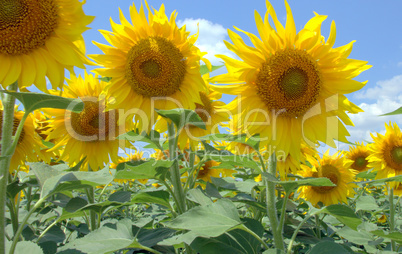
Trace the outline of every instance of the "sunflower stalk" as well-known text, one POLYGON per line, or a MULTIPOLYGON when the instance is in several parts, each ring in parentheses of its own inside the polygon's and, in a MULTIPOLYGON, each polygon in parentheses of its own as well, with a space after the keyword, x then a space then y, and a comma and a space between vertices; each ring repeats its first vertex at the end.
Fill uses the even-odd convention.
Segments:
MULTIPOLYGON (((266 199, 267 213, 270 223, 272 233, 274 237, 274 241, 275 247, 279 250, 285 251, 284 243, 283 239, 282 230, 283 227, 279 225, 277 214, 276 205, 275 187, 275 183, 267 181, 268 180, 264 179, 266 187, 266 199)), ((268 164, 268 173, 276 176, 276 160, 275 153, 272 153, 269 159, 268 164)))
MULTIPOLYGON (((390 233, 394 232, 395 228, 395 209, 396 207, 394 205, 394 197, 393 188, 389 186, 388 185, 389 200, 390 206, 389 217, 389 221, 390 233)), ((396 251, 396 242, 393 240, 391 240, 391 249, 392 251, 396 251)))
POLYGON ((178 211, 179 214, 184 213, 186 210, 185 196, 182 184, 181 183, 181 178, 178 161, 174 160, 177 160, 176 155, 178 139, 178 136, 175 131, 175 127, 173 123, 168 123, 168 131, 169 153, 170 157, 169 155, 170 160, 171 160, 175 161, 170 168, 170 174, 171 180, 173 187, 173 191, 176 198, 177 203, 176 203, 178 211))
MULTIPOLYGON (((7 94, 3 94, 2 102, 4 107, 3 112, 3 117, 1 139, 1 145, 0 170, 0 234, 0 252, 5 253, 5 229, 6 225, 5 216, 5 211, 7 196, 7 183, 9 175, 9 169, 12 156, 14 154, 14 150, 8 149, 7 148, 11 147, 12 142, 13 128, 14 117, 15 97, 7 94)), ((8 87, 8 90, 12 90, 17 91, 18 87, 17 81, 8 87)))

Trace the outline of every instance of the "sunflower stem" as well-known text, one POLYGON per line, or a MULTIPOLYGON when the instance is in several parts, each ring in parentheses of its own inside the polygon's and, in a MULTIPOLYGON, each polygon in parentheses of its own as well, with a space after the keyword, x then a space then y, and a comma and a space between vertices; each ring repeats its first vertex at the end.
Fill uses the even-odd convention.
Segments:
MULTIPOLYGON (((15 151, 8 149, 12 143, 13 127, 14 117, 15 97, 7 94, 3 94, 2 99, 3 107, 3 119, 2 123, 1 144, 0 171, 0 253, 5 253, 5 234, 6 222, 5 218, 7 194, 7 183, 9 175, 9 169, 12 156, 15 151)), ((17 91, 18 87, 17 81, 8 87, 8 90, 12 90, 17 91)))
MULTIPOLYGON (((90 227, 91 231, 94 231, 97 227, 96 217, 97 215, 95 211, 91 210, 90 211, 89 217, 90 223, 90 227)), ((91 204, 95 203, 94 192, 94 188, 92 187, 86 189, 86 194, 88 199, 88 203, 91 204)))
MULTIPOLYGON (((264 179, 266 187, 266 202, 267 214, 270 222, 271 230, 273 234, 275 247, 279 250, 285 251, 283 238, 282 233, 280 230, 277 214, 276 205, 275 187, 275 183, 267 181, 268 180, 264 179)), ((276 176, 276 160, 275 153, 272 153, 269 159, 268 164, 268 173, 276 176)))
POLYGON ((171 183, 172 181, 174 195, 176 196, 177 205, 179 214, 183 213, 186 211, 186 207, 185 196, 182 184, 181 183, 181 177, 180 173, 179 166, 176 156, 176 152, 178 140, 178 138, 175 131, 175 127, 173 123, 168 123, 168 130, 169 152, 170 157, 169 155, 171 161, 175 161, 170 169, 171 179, 171 183))
MULTIPOLYGON (((394 197, 393 188, 390 186, 388 186, 389 199, 390 207, 389 223, 390 229, 390 233, 392 233, 395 229, 395 214, 394 197)), ((394 240, 391 240, 391 249, 392 251, 396 251, 396 244, 394 240)))

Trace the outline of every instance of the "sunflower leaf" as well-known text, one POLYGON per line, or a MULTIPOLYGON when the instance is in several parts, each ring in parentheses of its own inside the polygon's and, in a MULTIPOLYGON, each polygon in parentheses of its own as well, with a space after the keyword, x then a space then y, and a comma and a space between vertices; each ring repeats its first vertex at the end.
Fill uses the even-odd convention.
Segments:
POLYGON ((225 65, 221 65, 217 66, 213 65, 212 66, 211 70, 208 69, 207 65, 201 65, 200 67, 200 71, 201 75, 204 75, 211 72, 215 71, 215 70, 219 69, 225 65))
POLYGON ((26 92, 13 92, 1 90, 0 91, 1 92, 9 94, 13 96, 21 102, 24 106, 26 112, 31 112, 37 109, 46 108, 67 109, 78 113, 82 111, 84 107, 84 103, 79 99, 66 98, 54 95, 49 94, 26 92))
POLYGON ((402 114, 402 107, 399 108, 394 111, 384 114, 380 115, 381 116, 395 115, 402 114))
POLYGON ((151 159, 148 161, 137 161, 120 163, 116 168, 117 170, 115 177, 115 179, 165 179, 167 173, 169 169, 176 161, 166 161, 151 159))
POLYGON ((321 210, 320 213, 325 213, 333 216, 342 223, 354 230, 356 231, 358 226, 362 223, 362 220, 356 216, 355 211, 354 213, 353 209, 348 206, 339 204, 335 204, 326 207, 321 210))
POLYGON ((166 110, 162 110, 156 109, 156 111, 159 115, 163 117, 171 120, 176 126, 178 130, 182 129, 186 124, 189 124, 200 128, 206 130, 206 128, 205 124, 201 118, 195 111, 187 109, 179 108, 175 108, 177 109, 166 110))
POLYGON ((160 134, 159 132, 155 130, 151 130, 150 133, 146 133, 146 131, 142 131, 140 134, 138 129, 135 130, 137 131, 130 131, 126 133, 120 135, 115 139, 126 139, 126 140, 135 142, 136 141, 145 142, 149 144, 149 145, 144 148, 148 148, 164 150, 162 146, 163 144, 164 139, 160 139, 160 134))
POLYGON ((303 178, 295 180, 289 181, 280 181, 274 180, 277 178, 273 178, 273 176, 264 172, 264 173, 261 174, 266 178, 267 181, 272 182, 276 184, 283 185, 281 186, 285 189, 286 193, 289 193, 301 186, 336 186, 336 185, 332 183, 330 179, 324 177, 318 178, 310 177, 312 178, 303 178))

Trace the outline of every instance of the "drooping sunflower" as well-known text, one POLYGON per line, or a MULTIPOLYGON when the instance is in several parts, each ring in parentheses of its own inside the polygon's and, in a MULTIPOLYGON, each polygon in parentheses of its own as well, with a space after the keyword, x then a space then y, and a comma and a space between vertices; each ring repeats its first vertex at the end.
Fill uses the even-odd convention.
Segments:
POLYGON ((215 86, 220 92, 238 96, 227 106, 234 115, 238 129, 250 135, 260 134, 262 144, 270 144, 278 151, 282 151, 299 161, 301 139, 305 140, 311 146, 319 141, 335 147, 334 139, 345 141, 349 134, 344 125, 354 125, 346 113, 355 113, 363 111, 348 100, 344 94, 350 93, 362 88, 366 82, 361 82, 351 79, 370 67, 367 62, 347 58, 352 50, 353 42, 341 47, 334 48, 336 34, 335 23, 332 22, 329 38, 325 41, 321 33, 321 25, 326 16, 316 14, 297 34, 296 28, 290 7, 286 1, 287 19, 285 28, 279 21, 271 4, 267 1, 267 12, 264 19, 255 11, 255 19, 260 38, 253 34, 234 28, 250 37, 253 46, 248 46, 239 35, 228 29, 229 36, 233 43, 225 42, 226 46, 242 59, 238 60, 222 55, 218 55, 225 63, 228 73, 216 76, 210 81, 224 84, 233 83, 226 86, 215 86), (268 22, 271 16, 275 28, 268 22))
MULTIPOLYGON (((104 89, 107 83, 90 74, 85 73, 84 78, 72 76, 67 82, 68 85, 64 87, 64 91, 61 95, 68 98, 78 98, 82 100, 84 104, 84 109, 79 113, 58 109, 49 109, 45 111, 54 118, 48 119, 50 129, 44 132, 47 136, 47 140, 53 140, 55 144, 51 151, 64 146, 60 159, 74 165, 86 157, 83 167, 83 171, 87 169, 86 165, 89 165, 92 170, 97 170, 106 163, 118 161, 118 150, 126 145, 125 141, 115 139, 119 135, 125 133, 126 130, 120 128, 118 124, 118 112, 114 110, 105 111, 108 101, 104 93, 104 89)), ((51 91, 58 94, 61 92, 51 91)))
POLYGON ((35 84, 37 88, 43 91, 47 91, 45 75, 47 76, 54 88, 63 86, 64 79, 64 69, 67 68, 72 72, 74 66, 85 68, 83 64, 90 64, 84 54, 84 45, 83 38, 81 34, 88 29, 87 25, 92 22, 94 17, 85 15, 82 9, 84 3, 77 0, 3 0, 0 5, 0 60, 2 68, 0 70, 0 83, 4 88, 17 81, 20 88, 24 88, 35 84))
POLYGON ((371 153, 368 157, 368 167, 373 167, 375 171, 377 171, 376 179, 380 179, 392 177, 397 176, 402 174, 402 135, 401 131, 399 127, 396 123, 392 124, 391 121, 388 126, 385 122, 386 134, 384 135, 377 133, 377 136, 371 135, 373 139, 374 143, 369 146, 369 150, 371 153))
POLYGON ((332 204, 347 203, 347 197, 351 197, 356 194, 353 188, 359 187, 353 183, 357 171, 345 167, 342 155, 340 154, 336 154, 329 156, 327 151, 323 156, 317 160, 309 160, 312 166, 311 168, 305 165, 301 165, 302 170, 300 172, 303 177, 325 177, 331 180, 331 182, 337 186, 302 186, 298 191, 300 192, 299 197, 309 201, 315 206, 320 202, 327 206, 332 204))
POLYGON ((128 115, 135 115, 135 120, 139 129, 144 130, 150 130, 154 121, 154 109, 170 109, 177 108, 196 109, 196 103, 202 105, 203 103, 200 97, 200 91, 207 92, 205 85, 200 73, 200 61, 204 55, 195 45, 198 34, 191 36, 184 26, 180 28, 175 23, 176 12, 173 12, 169 20, 166 15, 164 5, 157 11, 152 12, 145 1, 148 11, 148 21, 142 4, 138 12, 134 4, 130 7, 131 25, 126 19, 120 9, 120 25, 111 21, 112 32, 100 31, 111 46, 95 43, 105 54, 89 56, 103 67, 95 70, 100 75, 112 78, 107 92, 116 99, 116 103, 110 106, 114 108, 124 108, 128 115))
POLYGON ((345 152, 344 151, 345 157, 346 168, 347 167, 348 167, 358 171, 358 172, 362 172, 366 171, 371 168, 368 165, 368 157, 370 154, 370 150, 369 152, 368 146, 363 143, 356 142, 356 145, 352 146, 349 147, 349 151, 345 152))
MULTIPOLYGON (((11 159, 9 169, 11 173, 20 168, 25 168, 25 161, 31 162, 38 161, 38 155, 41 160, 45 159, 44 158, 41 153, 41 149, 45 148, 42 144, 39 135, 35 131, 34 122, 32 114, 29 114, 25 122, 21 133, 14 153, 11 159)), ((14 114, 13 129, 13 135, 15 135, 19 124, 22 119, 24 112, 17 109, 14 114)), ((0 137, 1 137, 3 121, 3 106, 0 100, 0 137)))

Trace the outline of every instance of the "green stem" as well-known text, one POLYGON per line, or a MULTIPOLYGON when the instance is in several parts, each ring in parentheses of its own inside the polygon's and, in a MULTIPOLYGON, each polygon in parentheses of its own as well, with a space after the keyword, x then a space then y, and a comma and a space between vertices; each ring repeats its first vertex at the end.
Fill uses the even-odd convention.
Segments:
MULTIPOLYGON (((275 247, 280 250, 284 251, 285 250, 282 232, 278 226, 278 220, 276 207, 275 184, 264 179, 266 187, 266 197, 267 213, 270 223, 271 229, 273 234, 275 247)), ((276 174, 276 161, 275 152, 269 157, 268 168, 268 173, 275 176, 276 174)))
POLYGON ((282 234, 284 226, 286 211, 286 207, 288 199, 290 194, 289 195, 286 191, 285 194, 285 198, 284 196, 282 207, 280 216, 279 225, 278 231, 282 234))
MULTIPOLYGON (((95 211, 91 210, 90 211, 90 227, 91 231, 93 231, 97 228, 97 224, 96 220, 97 215, 95 211)), ((86 193, 88 200, 89 204, 93 204, 95 203, 94 192, 94 188, 92 187, 86 189, 86 193)), ((100 218, 99 219, 100 221, 100 218)))
POLYGON ((51 228, 58 223, 58 220, 57 219, 47 227, 46 228, 39 236, 37 240, 36 239, 37 244, 38 242, 51 228))
POLYGON ((176 153, 178 138, 175 132, 175 128, 173 123, 168 123, 168 130, 169 150, 170 160, 171 160, 175 161, 170 169, 171 179, 171 180, 173 187, 174 194, 176 197, 176 201, 178 201, 176 204, 178 208, 179 212, 179 214, 185 212, 186 210, 186 204, 185 200, 186 200, 184 193, 183 187, 181 181, 181 177, 180 173, 179 166, 176 156, 176 153))
POLYGON ((293 244, 296 238, 298 233, 303 225, 313 216, 321 212, 321 210, 317 210, 317 211, 313 213, 308 215, 303 219, 295 230, 289 243, 287 250, 287 254, 291 254, 292 252, 292 250, 293 244))
POLYGON ((39 208, 46 199, 48 197, 44 197, 44 198, 39 199, 34 206, 27 214, 24 218, 19 227, 15 235, 14 236, 12 244, 10 248, 9 254, 14 254, 15 248, 19 238, 22 232, 24 227, 28 220, 35 210, 39 208))
MULTIPOLYGON (((0 253, 5 253, 5 227, 6 229, 5 211, 7 196, 7 183, 9 175, 9 170, 12 154, 13 156, 14 151, 10 151, 9 147, 10 147, 12 143, 13 127, 14 117, 15 97, 4 93, 2 102, 3 104, 3 115, 1 139, 1 145, 0 168, 0 253)), ((18 87, 17 81, 8 87, 8 90, 12 90, 17 91, 18 87)))
POLYGON ((316 235, 318 239, 321 239, 321 235, 320 222, 319 216, 318 214, 316 215, 315 216, 316 231, 316 235))
MULTIPOLYGON (((394 201, 394 197, 393 188, 389 186, 388 187, 389 198, 390 208, 389 223, 390 229, 390 233, 392 233, 395 229, 395 212, 394 201)), ((392 251, 396 251, 396 244, 394 240, 391 240, 391 249, 392 251)))
POLYGON ((239 228, 247 232, 257 239, 268 251, 269 247, 265 242, 265 241, 260 238, 256 233, 248 228, 242 224, 239 228))

